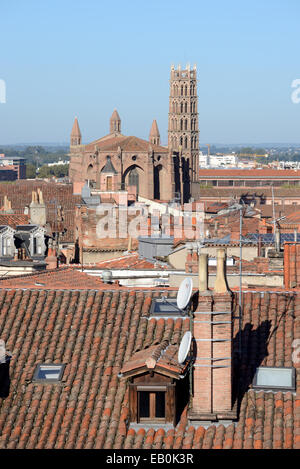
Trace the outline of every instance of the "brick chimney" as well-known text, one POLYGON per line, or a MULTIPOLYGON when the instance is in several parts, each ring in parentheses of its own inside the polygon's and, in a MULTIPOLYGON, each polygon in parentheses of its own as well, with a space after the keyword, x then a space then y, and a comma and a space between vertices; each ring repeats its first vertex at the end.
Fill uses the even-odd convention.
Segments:
POLYGON ((284 287, 287 289, 298 288, 300 284, 299 270, 300 262, 300 243, 290 242, 285 242, 284 245, 284 287))
POLYGON ((215 421, 234 418, 236 414, 232 407, 232 294, 227 285, 225 268, 226 264, 226 256, 225 249, 217 249, 217 272, 215 285, 213 291, 208 289, 207 276, 207 255, 201 254, 199 260, 199 296, 198 305, 194 313, 193 334, 196 345, 195 359, 193 367, 193 396, 189 416, 189 421, 215 421))
POLYGON ((54 247, 53 243, 51 239, 49 240, 48 253, 45 261, 47 264, 47 269, 56 269, 58 266, 58 262, 56 250, 55 245, 54 247))
POLYGON ((8 214, 12 214, 14 213, 12 209, 11 202, 7 197, 8 196, 4 195, 4 201, 2 209, 1 208, 2 213, 8 214))
POLYGON ((42 191, 38 188, 37 191, 32 191, 32 200, 29 206, 30 222, 35 225, 44 226, 46 223, 46 206, 44 202, 43 195, 42 191))

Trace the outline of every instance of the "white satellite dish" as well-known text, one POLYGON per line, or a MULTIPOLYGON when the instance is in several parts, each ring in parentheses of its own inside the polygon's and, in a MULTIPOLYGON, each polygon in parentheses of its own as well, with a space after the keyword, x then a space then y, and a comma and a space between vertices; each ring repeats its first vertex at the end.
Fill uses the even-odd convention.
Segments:
POLYGON ((192 338, 192 335, 190 331, 187 331, 184 335, 181 341, 178 353, 178 360, 179 364, 183 364, 187 356, 190 349, 191 342, 192 338))
POLYGON ((177 294, 177 305, 180 310, 183 310, 188 304, 190 300, 192 292, 193 287, 193 283, 191 277, 187 277, 182 281, 177 294))

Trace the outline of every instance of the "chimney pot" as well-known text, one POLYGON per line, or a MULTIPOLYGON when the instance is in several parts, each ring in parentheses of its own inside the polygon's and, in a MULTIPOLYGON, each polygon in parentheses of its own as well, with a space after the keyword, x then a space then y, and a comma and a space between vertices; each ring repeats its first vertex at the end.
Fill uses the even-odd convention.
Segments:
POLYGON ((214 293, 225 293, 229 291, 226 278, 226 253, 225 249, 222 248, 217 250, 217 268, 216 279, 214 289, 214 293))
POLYGON ((199 292, 203 292, 208 290, 208 254, 203 254, 202 252, 199 257, 199 273, 198 271, 199 279, 199 292))

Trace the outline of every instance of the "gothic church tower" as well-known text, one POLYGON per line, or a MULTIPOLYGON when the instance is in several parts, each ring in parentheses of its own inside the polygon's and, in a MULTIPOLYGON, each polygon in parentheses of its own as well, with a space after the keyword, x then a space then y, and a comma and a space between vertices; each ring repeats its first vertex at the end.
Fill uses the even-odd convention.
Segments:
POLYGON ((198 181, 199 157, 199 140, 198 119, 197 104, 198 106, 197 89, 197 71, 195 65, 192 70, 188 64, 183 71, 179 65, 177 71, 172 64, 171 70, 170 83, 169 112, 168 125, 168 148, 182 157, 185 163, 185 168, 183 178, 183 184, 189 184, 193 181, 198 181))

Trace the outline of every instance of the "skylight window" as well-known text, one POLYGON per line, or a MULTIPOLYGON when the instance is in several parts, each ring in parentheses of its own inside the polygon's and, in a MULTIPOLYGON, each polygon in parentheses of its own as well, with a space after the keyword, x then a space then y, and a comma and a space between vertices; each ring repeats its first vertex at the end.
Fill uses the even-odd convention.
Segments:
POLYGON ((273 367, 260 367, 257 368, 253 383, 253 388, 258 390, 291 391, 295 391, 295 368, 273 367))
POLYGON ((182 313, 178 308, 176 299, 174 298, 171 299, 167 298, 166 300, 162 299, 157 299, 152 301, 151 309, 150 312, 150 316, 177 316, 181 317, 182 313))
POLYGON ((33 381, 39 382, 52 383, 59 382, 62 378, 65 366, 64 364, 41 364, 37 366, 37 367, 34 374, 33 381))

